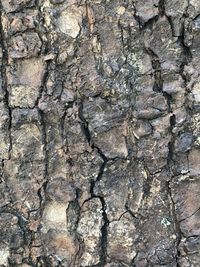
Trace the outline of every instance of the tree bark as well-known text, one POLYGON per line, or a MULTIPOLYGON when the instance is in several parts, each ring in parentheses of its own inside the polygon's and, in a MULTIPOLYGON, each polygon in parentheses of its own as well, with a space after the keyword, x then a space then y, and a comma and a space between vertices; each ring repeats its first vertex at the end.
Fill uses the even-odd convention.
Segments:
POLYGON ((200 261, 200 115, 200 2, 195 0, 9 0, 1 0, 0 11, 0 62, 1 66, 0 89, 0 164, 1 172, 0 195, 0 266, 45 267, 121 267, 125 266, 140 267, 200 267, 200 261))

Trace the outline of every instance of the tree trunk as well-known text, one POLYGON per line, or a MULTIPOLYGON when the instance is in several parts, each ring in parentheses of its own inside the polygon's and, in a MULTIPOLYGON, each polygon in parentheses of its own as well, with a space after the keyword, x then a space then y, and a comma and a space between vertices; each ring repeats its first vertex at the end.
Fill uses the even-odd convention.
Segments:
POLYGON ((29 267, 121 267, 125 266, 146 267, 164 266, 169 267, 200 267, 200 261, 200 120, 200 15, 200 0, 18 0, 1 0, 1 38, 0 135, 1 182, 0 187, 0 266, 29 267))

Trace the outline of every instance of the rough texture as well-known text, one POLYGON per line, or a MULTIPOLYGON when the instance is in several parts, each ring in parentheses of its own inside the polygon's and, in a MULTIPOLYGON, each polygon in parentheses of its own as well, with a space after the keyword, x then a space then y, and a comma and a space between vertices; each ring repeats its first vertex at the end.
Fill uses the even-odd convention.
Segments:
POLYGON ((200 267, 200 74, 200 0, 10 0, 0 0, 0 175, 0 267, 162 267, 200 267))

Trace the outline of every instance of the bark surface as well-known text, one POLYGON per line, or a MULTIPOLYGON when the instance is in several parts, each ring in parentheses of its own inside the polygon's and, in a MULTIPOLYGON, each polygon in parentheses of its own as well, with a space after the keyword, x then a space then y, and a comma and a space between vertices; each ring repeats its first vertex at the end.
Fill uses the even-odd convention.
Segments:
POLYGON ((8 267, 140 267, 200 267, 200 78, 200 0, 9 0, 1 0, 0 13, 0 154, 0 267, 8 267))

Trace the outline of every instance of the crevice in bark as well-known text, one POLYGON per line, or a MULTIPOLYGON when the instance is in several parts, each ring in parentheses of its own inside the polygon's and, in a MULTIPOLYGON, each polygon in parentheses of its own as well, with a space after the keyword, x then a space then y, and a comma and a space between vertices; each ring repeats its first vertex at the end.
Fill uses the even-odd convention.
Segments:
POLYGON ((132 1, 132 4, 134 12, 134 17, 137 22, 139 26, 140 31, 142 28, 141 21, 139 17, 140 16, 137 16, 136 12, 137 14, 137 12, 135 4, 135 1, 132 1))
POLYGON ((133 219, 137 219, 137 217, 129 208, 127 204, 125 206, 126 212, 124 212, 120 217, 120 220, 122 216, 127 212, 128 213, 130 214, 133 219))
POLYGON ((27 226, 28 222, 28 220, 21 215, 18 211, 18 210, 15 209, 11 207, 8 206, 0 208, 0 214, 5 213, 11 214, 17 217, 18 221, 18 224, 23 233, 24 244, 26 245, 30 244, 29 243, 30 232, 27 226))
POLYGON ((171 113, 172 113, 172 96, 168 94, 169 93, 163 91, 163 83, 162 70, 161 63, 158 56, 157 56, 150 48, 146 49, 146 50, 151 57, 152 61, 152 66, 154 73, 153 71, 154 81, 153 91, 160 93, 165 97, 168 107, 168 112, 171 113))
POLYGON ((188 89, 188 84, 190 81, 191 77, 185 74, 185 66, 187 66, 192 60, 192 53, 190 47, 187 47, 184 43, 184 31, 183 29, 181 36, 179 37, 179 41, 183 51, 184 57, 184 59, 181 65, 180 66, 180 74, 184 82, 185 92, 185 106, 184 106, 186 110, 188 115, 191 116, 192 116, 192 111, 188 102, 189 102, 188 97, 189 93, 190 93, 188 89))
MULTIPOLYGON (((176 212, 176 204, 174 201, 172 192, 171 187, 172 178, 173 174, 172 166, 174 163, 173 156, 174 158, 174 148, 175 136, 173 132, 173 129, 176 123, 176 117, 174 114, 170 116, 170 126, 169 130, 171 135, 171 139, 169 143, 168 144, 168 152, 167 165, 170 171, 171 175, 170 180, 166 183, 168 195, 169 197, 171 209, 171 212, 175 228, 176 238, 176 261, 178 267, 178 260, 180 256, 179 246, 182 238, 182 234, 179 220, 178 220, 176 212)), ((169 101, 169 106, 171 105, 170 102, 170 98, 169 101)))
POLYGON ((101 229, 101 236, 102 234, 101 241, 101 248, 100 263, 100 267, 102 267, 106 265, 107 251, 107 244, 108 228, 109 222, 106 211, 106 205, 105 200, 101 197, 99 197, 102 204, 102 215, 104 222, 104 223, 101 229))
POLYGON ((40 200, 40 207, 39 212, 41 217, 44 209, 45 203, 45 193, 48 182, 48 163, 49 165, 48 158, 47 139, 46 130, 45 115, 43 111, 39 109, 38 110, 38 111, 40 115, 41 130, 42 134, 42 143, 43 147, 44 163, 44 181, 42 185, 39 189, 38 192, 38 196, 40 200))
POLYGON ((100 267, 104 267, 106 265, 107 259, 107 245, 108 227, 110 222, 109 221, 107 215, 107 208, 106 203, 103 197, 95 194, 94 191, 95 183, 100 179, 103 174, 104 168, 104 162, 102 165, 102 170, 101 168, 99 174, 97 177, 96 181, 95 181, 91 181, 91 185, 90 189, 91 197, 90 199, 94 198, 98 198, 100 200, 102 207, 102 218, 104 222, 103 226, 101 228, 101 243, 100 262, 98 266, 100 267))
POLYGON ((42 97, 45 90, 45 85, 46 85, 49 73, 49 67, 50 61, 47 61, 46 69, 41 83, 42 85, 40 87, 39 93, 34 106, 33 108, 38 107, 39 102, 42 97))
POLYGON ((99 155, 103 161, 103 162, 100 168, 99 173, 96 179, 96 181, 100 181, 106 167, 106 165, 108 161, 107 157, 106 157, 98 147, 94 145, 94 148, 96 148, 98 152, 99 155))
POLYGON ((162 16, 165 15, 165 0, 160 0, 158 6, 159 10, 159 14, 162 16))
POLYGON ((146 198, 148 198, 150 194, 152 184, 153 180, 153 175, 149 172, 148 168, 144 165, 144 167, 146 174, 146 178, 143 185, 143 201, 146 198))
POLYGON ((142 21, 139 16, 136 15, 137 12, 134 2, 132 2, 134 9, 135 12, 134 17, 137 22, 138 22, 140 31, 142 32, 143 31, 146 29, 152 29, 152 28, 156 22, 157 22, 159 18, 165 15, 165 0, 160 0, 158 4, 158 8, 159 12, 158 15, 156 15, 148 20, 149 21, 143 22, 142 21))
POLYGON ((178 264, 178 260, 180 256, 179 246, 182 238, 182 233, 179 220, 178 220, 176 212, 176 205, 173 198, 170 184, 170 180, 168 183, 167 181, 167 186, 168 194, 170 199, 171 207, 172 217, 174 222, 176 237, 176 260, 177 266, 179 266, 178 264))
POLYGON ((91 134, 89 128, 88 122, 85 119, 83 115, 83 102, 81 101, 79 108, 79 114, 78 114, 81 121, 82 121, 82 125, 81 126, 84 134, 89 145, 91 145, 91 134))
POLYGON ((152 29, 155 24, 158 20, 159 19, 159 15, 156 15, 156 16, 150 19, 146 22, 142 24, 141 29, 143 30, 148 29, 152 29))
POLYGON ((182 219, 178 222, 182 222, 190 218, 196 214, 196 213, 200 211, 200 208, 197 209, 197 210, 192 213, 192 214, 188 216, 183 219, 182 219))
POLYGON ((80 189, 77 188, 76 191, 76 199, 72 201, 70 201, 68 206, 66 210, 66 218, 67 222, 70 221, 70 216, 68 219, 68 213, 70 210, 71 208, 74 212, 76 217, 75 223, 73 224, 71 229, 67 229, 68 232, 73 236, 74 236, 76 241, 77 241, 78 245, 78 250, 74 258, 74 264, 78 262, 82 254, 83 248, 83 244, 81 238, 80 238, 78 233, 77 230, 80 219, 81 213, 81 208, 79 204, 80 189))
POLYGON ((102 218, 104 222, 103 226, 101 228, 101 245, 100 260, 99 267, 103 267, 106 265, 107 251, 107 230, 109 223, 106 210, 107 210, 106 205, 106 203, 103 197, 95 194, 94 191, 95 184, 96 182, 101 180, 101 176, 102 177, 108 160, 104 154, 102 152, 96 145, 91 143, 91 134, 89 128, 89 124, 85 119, 83 113, 83 103, 81 102, 79 109, 79 117, 83 123, 83 128, 82 128, 89 145, 90 145, 92 149, 96 148, 99 155, 102 158, 103 162, 99 170, 99 172, 95 181, 93 179, 90 183, 90 190, 91 198, 85 201, 84 202, 83 204, 93 198, 98 198, 100 201, 102 205, 102 218))

